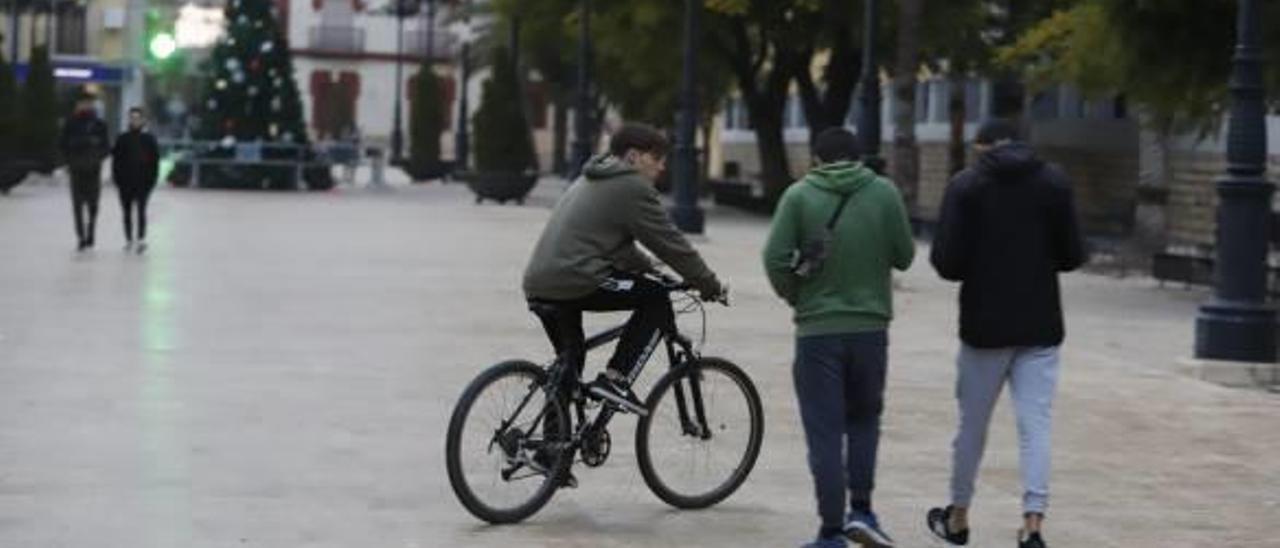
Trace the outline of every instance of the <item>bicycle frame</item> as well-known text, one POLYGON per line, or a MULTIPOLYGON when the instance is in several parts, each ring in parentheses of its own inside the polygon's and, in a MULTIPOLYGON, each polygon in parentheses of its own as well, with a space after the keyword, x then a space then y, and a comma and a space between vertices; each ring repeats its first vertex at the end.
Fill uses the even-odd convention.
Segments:
MULTIPOLYGON (((592 421, 587 421, 587 402, 582 393, 580 380, 574 378, 573 391, 566 397, 560 393, 566 384, 561 378, 569 373, 558 356, 547 367, 549 374, 542 386, 533 386, 509 418, 504 420, 490 441, 490 449, 505 434, 539 389, 545 391, 549 399, 560 399, 572 414, 576 425, 566 447, 570 452, 570 457, 582 448, 583 441, 599 435, 608 425, 617 409, 606 404, 592 421)), ((673 386, 679 416, 683 433, 704 440, 710 439, 711 431, 707 424, 699 377, 693 374, 689 379, 688 396, 680 382, 673 386)), ((628 380, 632 383, 643 370, 660 344, 665 344, 672 372, 693 362, 699 357, 691 341, 675 329, 668 333, 660 332, 651 339, 628 380)), ((620 325, 588 337, 584 342, 585 353, 620 339, 626 325, 620 325)), ((549 407, 545 407, 533 418, 531 431, 535 430, 546 416, 549 407)), ((513 474, 520 466, 527 466, 528 462, 520 461, 503 475, 513 474)))

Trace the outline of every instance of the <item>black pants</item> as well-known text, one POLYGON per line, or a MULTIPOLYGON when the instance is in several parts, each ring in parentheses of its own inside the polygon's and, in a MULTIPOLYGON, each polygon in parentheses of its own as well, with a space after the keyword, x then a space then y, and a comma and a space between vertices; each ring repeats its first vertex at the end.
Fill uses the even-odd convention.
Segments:
POLYGON ((123 214, 123 223, 126 241, 145 240, 147 224, 146 208, 152 188, 148 186, 124 184, 117 183, 120 202, 123 214), (137 215, 137 231, 134 233, 134 216, 135 210, 137 215))
POLYGON ((844 506, 847 498, 851 512, 870 513, 880 433, 880 421, 884 406, 884 393, 887 365, 888 333, 880 331, 798 337, 793 377, 809 452, 809 464, 814 480, 821 523, 820 536, 827 537, 839 534, 845 521, 844 506))
POLYGON ((629 375, 642 359, 656 336, 675 331, 674 315, 667 289, 659 283, 638 275, 619 273, 610 276, 596 291, 580 299, 557 301, 535 301, 555 306, 555 313, 540 312, 539 316, 558 356, 572 364, 575 378, 580 376, 585 357, 585 337, 582 324, 582 312, 587 311, 634 311, 626 325, 620 340, 608 365, 609 369, 623 376, 629 375))
POLYGON ((100 178, 100 169, 89 168, 87 169, 73 169, 69 171, 71 180, 71 192, 76 234, 81 243, 93 243, 101 189, 100 178), (87 212, 87 223, 85 216, 87 212))

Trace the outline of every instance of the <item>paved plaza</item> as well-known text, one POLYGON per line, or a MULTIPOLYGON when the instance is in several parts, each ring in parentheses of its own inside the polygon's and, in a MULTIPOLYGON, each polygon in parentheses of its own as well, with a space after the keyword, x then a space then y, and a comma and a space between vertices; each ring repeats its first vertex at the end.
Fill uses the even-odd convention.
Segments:
MULTIPOLYGON (((487 365, 509 357, 545 358, 549 347, 518 291, 521 268, 561 183, 549 182, 524 206, 475 206, 463 185, 348 187, 325 193, 260 193, 159 189, 153 197, 150 248, 145 256, 124 253, 115 192, 104 190, 96 251, 76 254, 66 186, 29 183, 0 198, 0 545, 6 548, 339 547, 794 547, 811 536, 817 524, 790 374, 792 337, 787 311, 768 289, 758 261, 767 220, 719 208, 708 211, 708 236, 697 241, 710 263, 733 287, 733 307, 711 309, 706 353, 730 358, 751 373, 765 400, 766 436, 759 464, 743 490, 713 510, 675 512, 650 495, 635 469, 631 417, 613 422, 615 453, 604 468, 578 471, 581 487, 560 492, 543 511, 522 525, 489 528, 465 513, 450 491, 444 468, 444 433, 450 409, 466 383, 487 365)), ((1063 548, 1276 547, 1275 518, 1280 515, 1280 394, 1223 388, 1182 376, 1176 362, 1192 352, 1194 313, 1205 292, 1159 287, 1148 279, 1073 273, 1064 279, 1068 333, 1056 417, 1053 498, 1046 538, 1063 548)), ((876 504, 882 520, 903 547, 931 546, 923 526, 924 510, 945 500, 954 406, 955 287, 934 277, 922 244, 914 267, 898 279, 897 318, 892 330, 889 389, 876 504)), ((1011 407, 1003 400, 996 414, 972 520, 976 547, 1014 547, 1020 493, 1011 407)), ((593 318, 597 328, 619 318, 593 318)))

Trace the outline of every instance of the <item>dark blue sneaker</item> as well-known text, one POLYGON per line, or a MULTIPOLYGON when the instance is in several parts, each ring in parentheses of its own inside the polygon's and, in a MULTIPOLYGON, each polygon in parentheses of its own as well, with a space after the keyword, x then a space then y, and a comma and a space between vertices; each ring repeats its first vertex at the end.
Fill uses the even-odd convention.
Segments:
POLYGON ((891 548, 895 546, 894 542, 890 536, 882 530, 874 513, 854 513, 849 515, 849 519, 844 528, 845 535, 850 540, 865 547, 876 548, 891 548))
POLYGON ((846 538, 837 536, 835 537, 819 538, 811 542, 805 544, 800 548, 847 548, 846 538))

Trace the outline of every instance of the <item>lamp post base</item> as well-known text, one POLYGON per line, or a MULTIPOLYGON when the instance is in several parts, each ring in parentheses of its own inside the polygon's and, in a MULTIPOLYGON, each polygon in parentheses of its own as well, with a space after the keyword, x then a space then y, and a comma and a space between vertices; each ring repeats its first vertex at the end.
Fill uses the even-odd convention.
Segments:
POLYGON ((1196 357, 1202 359, 1254 362, 1275 362, 1277 357, 1277 309, 1270 305, 1215 299, 1201 306, 1196 323, 1196 357))

